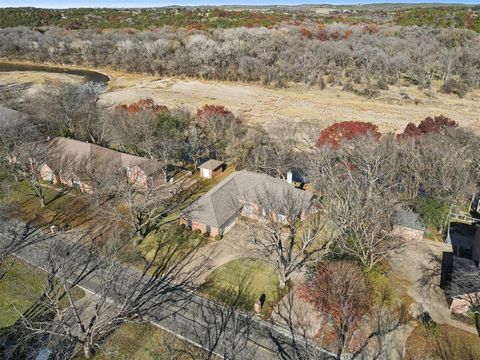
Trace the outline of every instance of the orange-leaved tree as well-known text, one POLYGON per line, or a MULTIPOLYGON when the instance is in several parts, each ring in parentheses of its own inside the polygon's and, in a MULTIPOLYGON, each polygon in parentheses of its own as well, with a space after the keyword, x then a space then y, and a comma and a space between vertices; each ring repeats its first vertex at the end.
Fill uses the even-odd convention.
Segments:
POLYGON ((129 105, 123 104, 115 106, 115 110, 122 110, 126 111, 130 113, 135 113, 143 111, 151 111, 154 113, 159 113, 168 112, 168 108, 167 106, 155 104, 154 100, 150 98, 142 99, 129 105))

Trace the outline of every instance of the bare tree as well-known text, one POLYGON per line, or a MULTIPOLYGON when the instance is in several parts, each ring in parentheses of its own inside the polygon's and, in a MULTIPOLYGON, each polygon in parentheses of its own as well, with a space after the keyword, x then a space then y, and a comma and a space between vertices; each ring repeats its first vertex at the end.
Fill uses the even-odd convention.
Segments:
POLYGON ((216 159, 224 159, 226 155, 226 149, 229 142, 237 139, 243 136, 245 132, 245 128, 241 119, 235 116, 228 110, 222 106, 206 105, 199 109, 198 109, 195 120, 192 121, 191 126, 195 126, 201 135, 201 138, 205 145, 209 156, 216 159))
POLYGON ((403 244, 400 238, 392 234, 392 226, 395 207, 397 186, 395 168, 395 152, 389 150, 391 142, 378 145, 374 139, 362 138, 355 142, 347 144, 338 151, 326 148, 320 149, 318 153, 314 155, 311 170, 312 180, 318 190, 323 195, 320 205, 335 231, 335 248, 340 254, 358 260, 365 268, 369 269, 388 257, 403 244))
POLYGON ((127 152, 132 151, 138 154, 146 156, 151 159, 155 158, 154 150, 156 143, 156 127, 155 120, 156 116, 152 111, 148 110, 139 111, 134 113, 130 113, 122 110, 115 110, 110 115, 116 125, 113 130, 113 138, 115 142, 119 144, 122 150, 127 152))
POLYGON ((140 244, 149 234, 158 230, 165 222, 167 217, 171 217, 168 222, 179 220, 176 214, 195 191, 194 189, 188 189, 189 181, 181 181, 171 184, 163 182, 158 176, 159 170, 151 172, 146 186, 142 186, 133 181, 124 169, 113 171, 106 176, 99 176, 94 167, 90 179, 96 184, 93 199, 97 204, 101 214, 105 217, 126 227, 130 237, 136 244, 140 244))
POLYGON ((256 193, 254 202, 263 212, 259 219, 245 219, 252 242, 257 248, 261 257, 270 263, 278 273, 281 288, 285 287, 287 282, 296 271, 301 271, 304 266, 319 259, 328 251, 330 243, 330 236, 324 220, 321 214, 312 210, 311 195, 293 188, 282 191, 271 190, 265 188, 256 193))
POLYGON ((153 160, 157 161, 166 183, 169 180, 170 168, 174 166, 181 158, 183 151, 186 146, 186 135, 189 118, 189 114, 181 110, 162 112, 158 113, 148 110, 144 110, 134 113, 129 113, 125 111, 118 110, 112 115, 116 120, 118 126, 115 131, 115 138, 127 152, 133 152, 141 156, 146 156, 153 160))
POLYGON ((148 319, 159 321, 177 311, 182 311, 191 296, 191 292, 184 289, 195 289, 194 282, 200 268, 190 267, 187 271, 186 266, 195 254, 199 244, 179 238, 170 233, 159 238, 152 252, 143 259, 143 264, 139 270, 134 269, 120 263, 122 259, 131 258, 132 249, 128 245, 128 238, 111 228, 97 228, 93 231, 83 231, 77 235, 71 233, 69 240, 59 237, 48 243, 39 256, 43 265, 50 273, 43 295, 36 305, 37 311, 22 314, 22 323, 31 334, 45 335, 51 339, 58 339, 74 348, 80 346, 86 358, 92 358, 95 351, 101 348, 103 340, 123 323, 148 319), (95 292, 85 300, 75 297, 76 285, 84 286, 95 292))
POLYGON ((16 154, 24 143, 28 142, 28 140, 34 140, 37 136, 36 132, 32 130, 31 124, 27 122, 25 118, 21 116, 21 114, 16 112, 12 112, 8 111, 0 111, 0 161, 3 165, 5 169, 11 169, 10 174, 18 181, 19 178, 16 171, 13 171, 14 165, 14 161, 16 154))
POLYGON ((46 205, 46 191, 41 178, 40 172, 41 168, 46 162, 50 154, 49 145, 47 142, 37 141, 31 141, 16 146, 12 153, 12 157, 5 159, 3 159, 5 163, 8 163, 8 168, 17 179, 24 180, 31 191, 30 195, 35 196, 39 201, 42 208, 46 205))
POLYGON ((110 127, 108 124, 108 117, 105 116, 105 105, 100 102, 100 96, 104 90, 103 84, 89 82, 84 84, 66 83, 58 85, 46 84, 40 93, 27 99, 25 107, 28 112, 32 115, 36 122, 53 135, 58 136, 70 136, 78 140, 87 141, 99 144, 105 144, 110 127))
POLYGON ((466 263, 461 266, 457 266, 453 273, 449 291, 450 296, 458 296, 469 304, 469 311, 472 315, 477 332, 480 338, 480 268, 472 262, 466 263))

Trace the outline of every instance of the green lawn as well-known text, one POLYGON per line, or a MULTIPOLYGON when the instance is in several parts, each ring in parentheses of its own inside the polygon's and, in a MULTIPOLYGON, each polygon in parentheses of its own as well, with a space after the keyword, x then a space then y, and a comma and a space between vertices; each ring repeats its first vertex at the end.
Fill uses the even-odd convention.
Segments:
MULTIPOLYGON (((9 326, 14 324, 19 317, 19 313, 28 309, 42 293, 44 282, 46 278, 45 274, 37 270, 25 263, 18 260, 14 262, 13 267, 9 269, 4 279, 0 280, 0 328, 9 326)), ((9 264, 3 265, 8 266, 9 264)))
POLYGON ((119 328, 106 340, 102 350, 96 354, 95 360, 108 360, 112 359, 121 360, 128 360, 132 359, 139 360, 148 360, 152 359, 161 360, 167 360, 176 359, 181 360, 206 358, 205 354, 201 350, 190 344, 185 342, 162 330, 152 325, 144 323, 126 323, 119 328))
MULTIPOLYGON (((21 313, 27 310, 41 295, 47 283, 47 274, 44 272, 18 259, 10 259, 2 266, 8 270, 4 278, 0 280, 0 328, 11 326, 19 319, 21 313)), ((72 294, 74 299, 79 299, 84 296, 84 292, 79 288, 74 288, 72 294)), ((63 305, 63 298, 60 306, 66 306, 66 301, 63 305)))
POLYGON ((262 294, 265 294, 265 302, 262 310, 262 314, 267 315, 271 314, 272 306, 278 303, 281 298, 288 292, 288 285, 286 289, 279 289, 279 282, 277 274, 271 266, 263 261, 243 258, 228 263, 213 271, 208 277, 205 284, 204 293, 223 303, 236 304, 242 309, 248 311, 253 311, 254 303, 260 298, 262 294))
POLYGON ((70 188, 68 193, 60 194, 58 192, 47 187, 45 188, 46 206, 41 209, 39 199, 35 197, 25 181, 20 181, 19 183, 15 183, 11 192, 9 200, 15 204, 14 210, 11 215, 24 221, 34 221, 42 224, 52 222, 58 225, 65 225, 73 227, 82 225, 95 218, 85 197, 70 188))

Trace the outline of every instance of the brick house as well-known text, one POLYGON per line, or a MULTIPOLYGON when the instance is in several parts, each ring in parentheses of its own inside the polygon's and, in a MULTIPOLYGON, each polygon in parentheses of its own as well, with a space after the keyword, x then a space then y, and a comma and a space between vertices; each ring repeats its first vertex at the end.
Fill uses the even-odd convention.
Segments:
POLYGON ((54 138, 49 145, 49 154, 46 161, 40 166, 40 176, 44 181, 48 181, 54 184, 62 184, 67 186, 76 188, 83 192, 92 192, 92 188, 88 183, 87 176, 84 171, 87 166, 94 170, 95 174, 100 178, 108 176, 124 168, 131 182, 136 184, 140 187, 146 188, 158 168, 157 164, 155 161, 132 155, 119 152, 93 144, 65 138, 54 138))
POLYGON ((257 219, 268 217, 273 218, 277 221, 287 221, 283 214, 276 214, 269 209, 261 206, 258 200, 266 191, 273 192, 279 196, 292 196, 301 201, 302 205, 305 209, 302 216, 308 213, 314 194, 299 189, 284 181, 265 175, 242 170, 230 175, 206 193, 184 211, 180 218, 180 222, 188 226, 193 230, 199 230, 212 236, 222 235, 234 225, 239 215, 257 219))

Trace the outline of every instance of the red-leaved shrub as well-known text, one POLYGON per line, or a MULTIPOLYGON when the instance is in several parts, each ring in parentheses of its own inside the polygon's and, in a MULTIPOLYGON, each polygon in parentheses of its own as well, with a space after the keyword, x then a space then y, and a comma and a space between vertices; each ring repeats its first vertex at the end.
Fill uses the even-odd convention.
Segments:
POLYGON ((340 141, 349 140, 362 136, 370 135, 378 139, 381 135, 378 130, 378 126, 370 122, 350 121, 345 121, 343 122, 336 123, 322 130, 317 141, 317 146, 329 145, 335 148, 339 147, 340 141))

